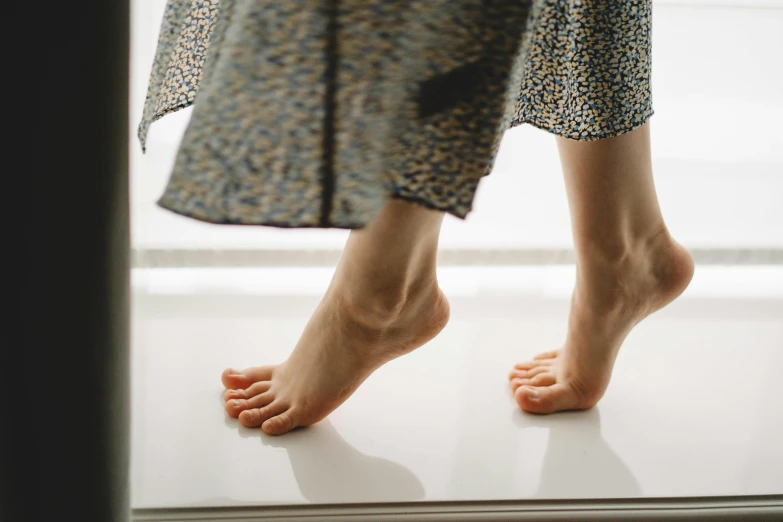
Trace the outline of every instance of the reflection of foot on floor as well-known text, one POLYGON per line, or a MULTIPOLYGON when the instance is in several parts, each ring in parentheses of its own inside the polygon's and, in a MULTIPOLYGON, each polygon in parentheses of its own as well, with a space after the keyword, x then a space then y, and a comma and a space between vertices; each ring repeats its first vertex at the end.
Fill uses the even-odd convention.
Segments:
POLYGON ((309 502, 323 504, 366 502, 396 502, 415 501, 424 498, 425 492, 422 483, 412 471, 396 462, 362 453, 344 440, 328 419, 310 429, 299 431, 285 437, 266 438, 263 443, 276 448, 283 448, 287 452, 295 478, 302 494, 309 502))
POLYGON ((538 490, 534 496, 538 498, 622 498, 637 497, 642 494, 641 486, 629 467, 602 436, 601 429, 600 408, 594 408, 588 411, 576 412, 569 415, 546 417, 526 415, 515 412, 513 419, 515 424, 522 429, 531 428, 548 431, 548 441, 541 468, 541 473, 538 490))
POLYGON ((572 299, 567 338, 563 349, 540 354, 531 361, 516 365, 509 377, 516 401, 523 410, 535 413, 551 413, 564 410, 588 409, 594 406, 606 391, 620 346, 632 328, 647 316, 667 305, 681 294, 691 281, 694 265, 690 254, 664 230, 636 252, 625 255, 620 262, 609 263, 592 260, 579 263, 576 286, 572 299))
POLYGON ((408 290, 403 304, 385 308, 354 305, 346 300, 337 289, 340 285, 334 283, 314 313, 289 359, 278 366, 253 367, 242 371, 226 370, 222 377, 225 388, 226 412, 247 427, 261 427, 266 434, 280 435, 296 427, 309 425, 321 420, 346 400, 372 372, 384 364, 421 346, 438 334, 447 323, 449 315, 448 303, 434 280, 408 290))

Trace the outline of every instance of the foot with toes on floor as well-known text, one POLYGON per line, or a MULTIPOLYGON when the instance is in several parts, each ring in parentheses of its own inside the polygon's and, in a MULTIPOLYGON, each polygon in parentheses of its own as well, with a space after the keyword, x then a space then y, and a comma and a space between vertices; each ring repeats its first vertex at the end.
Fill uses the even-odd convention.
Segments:
POLYGON ((561 411, 591 408, 601 399, 609 384, 613 367, 622 343, 633 327, 646 317, 670 303, 684 291, 692 278, 694 267, 690 254, 672 238, 663 221, 653 182, 650 154, 649 125, 620 136, 589 142, 581 142, 557 138, 568 196, 577 261, 577 275, 565 341, 561 349, 542 353, 529 361, 517 364, 509 374, 510 385, 519 406, 523 411, 545 414, 561 411))
POLYGON ((437 283, 435 268, 437 244, 443 214, 407 202, 390 202, 372 224, 364 229, 352 232, 327 292, 306 326, 291 356, 281 365, 223 371, 222 380, 225 387, 225 411, 247 427, 260 427, 268 435, 279 435, 298 427, 310 425, 322 419, 346 400, 373 371, 393 359, 413 351, 437 335, 445 326, 449 317, 449 306, 437 283))

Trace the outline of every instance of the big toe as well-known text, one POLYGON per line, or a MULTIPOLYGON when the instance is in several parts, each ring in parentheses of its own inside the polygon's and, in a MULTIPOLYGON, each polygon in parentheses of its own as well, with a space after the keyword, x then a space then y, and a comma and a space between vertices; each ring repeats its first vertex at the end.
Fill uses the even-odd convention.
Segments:
POLYGON ((577 395, 570 387, 561 383, 557 383, 550 386, 531 386, 527 385, 518 387, 515 392, 515 399, 520 408, 526 412, 542 414, 547 414, 562 411, 577 409, 581 409, 577 395))
POLYGON ((243 370, 231 369, 224 370, 221 377, 223 384, 227 389, 245 389, 257 382, 271 379, 273 367, 254 367, 243 370))

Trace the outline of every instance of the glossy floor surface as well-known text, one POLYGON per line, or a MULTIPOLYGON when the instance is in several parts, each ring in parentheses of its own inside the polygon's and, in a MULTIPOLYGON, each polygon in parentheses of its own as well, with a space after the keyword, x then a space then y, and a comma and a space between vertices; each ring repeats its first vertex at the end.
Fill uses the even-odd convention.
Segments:
POLYGON ((196 270, 137 270, 134 274, 132 504, 135 508, 404 501, 658 497, 783 494, 783 378, 783 267, 699 267, 693 285, 679 301, 645 321, 631 334, 621 352, 610 389, 597 409, 544 417, 519 413, 507 388, 506 375, 511 366, 563 341, 573 267, 441 269, 442 286, 452 302, 452 320, 442 334, 423 348, 378 370, 329 420, 277 439, 240 426, 222 411, 221 369, 283 361, 329 280, 330 269, 196 270))

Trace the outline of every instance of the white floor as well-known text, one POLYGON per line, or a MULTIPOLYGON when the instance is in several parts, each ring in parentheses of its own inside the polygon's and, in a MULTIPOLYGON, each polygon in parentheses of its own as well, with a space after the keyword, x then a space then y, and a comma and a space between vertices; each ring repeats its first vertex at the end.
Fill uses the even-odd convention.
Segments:
POLYGON ((519 413, 506 387, 506 374, 512 364, 554 347, 562 340, 573 273, 572 267, 528 268, 443 268, 440 280, 453 305, 452 321, 438 338, 419 350, 378 370, 329 420, 277 439, 241 427, 223 413, 219 375, 223 368, 281 361, 286 357, 330 276, 328 269, 205 270, 137 270, 134 274, 132 504, 134 508, 218 507, 321 503, 527 499, 636 498, 783 494, 783 379, 783 267, 699 268, 692 287, 678 302, 641 324, 628 339, 620 355, 610 390, 595 410, 544 417, 519 413))

